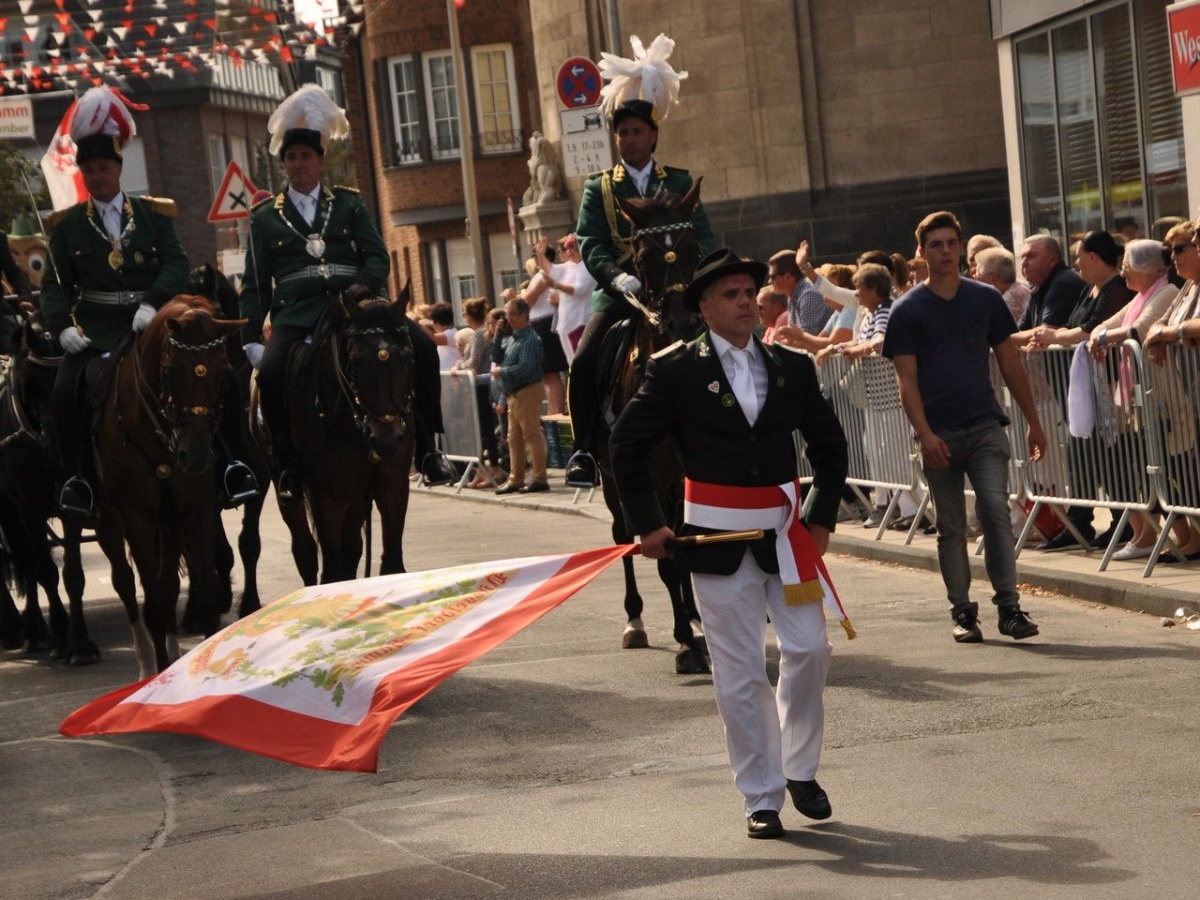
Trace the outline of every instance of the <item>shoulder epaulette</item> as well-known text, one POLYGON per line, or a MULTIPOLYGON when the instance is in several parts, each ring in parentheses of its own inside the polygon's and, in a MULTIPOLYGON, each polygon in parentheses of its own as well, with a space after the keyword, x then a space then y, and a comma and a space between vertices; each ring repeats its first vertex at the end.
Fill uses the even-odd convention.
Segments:
POLYGON ((676 351, 684 346, 684 342, 681 340, 677 340, 676 342, 652 354, 651 359, 657 359, 676 351))
POLYGON ((662 167, 664 171, 686 175, 690 175, 689 170, 673 166, 663 165, 662 167))
POLYGON ((266 204, 274 202, 279 197, 283 197, 282 193, 278 195, 272 194, 251 205, 251 210, 254 210, 266 204))
POLYGON ((144 202, 150 205, 154 212, 169 218, 175 218, 177 215, 177 206, 174 199, 154 197, 146 195, 142 195, 131 199, 144 202))
POLYGON ((73 207, 69 207, 62 209, 53 211, 46 220, 46 227, 48 231, 54 229, 68 214, 73 207))
POLYGON ((352 186, 344 185, 335 185, 332 190, 346 193, 350 193, 356 195, 360 195, 361 193, 360 189, 352 186))
POLYGON ((611 175, 613 170, 610 168, 607 169, 591 173, 587 175, 585 180, 590 180, 599 178, 607 174, 611 175))

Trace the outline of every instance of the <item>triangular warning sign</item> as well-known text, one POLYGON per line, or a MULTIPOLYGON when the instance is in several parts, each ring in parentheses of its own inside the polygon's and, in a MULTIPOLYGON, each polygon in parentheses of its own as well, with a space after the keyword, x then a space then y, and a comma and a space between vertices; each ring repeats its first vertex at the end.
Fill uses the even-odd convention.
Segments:
POLYGON ((244 218, 248 216, 252 198, 257 190, 235 162, 231 161, 227 169, 208 215, 208 222, 213 223, 244 218))

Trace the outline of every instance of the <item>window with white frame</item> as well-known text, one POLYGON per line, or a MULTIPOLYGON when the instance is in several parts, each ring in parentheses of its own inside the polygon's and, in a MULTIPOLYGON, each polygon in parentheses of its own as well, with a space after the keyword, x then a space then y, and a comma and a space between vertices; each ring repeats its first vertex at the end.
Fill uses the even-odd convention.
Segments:
POLYGON ((512 152, 521 149, 521 134, 511 45, 493 45, 472 48, 472 66, 480 153, 512 152))
POLYGON ((431 148, 433 159, 443 159, 460 155, 461 145, 458 115, 458 98, 455 80, 455 65, 452 53, 430 53, 423 57, 431 148))
POLYGON ((410 57, 391 59, 390 68, 392 95, 392 110, 397 145, 395 157, 401 164, 421 161, 421 139, 418 90, 414 60, 410 57))
POLYGON ((228 163, 225 141, 222 134, 211 133, 207 136, 208 154, 208 161, 210 169, 210 179, 214 195, 220 189, 228 163))

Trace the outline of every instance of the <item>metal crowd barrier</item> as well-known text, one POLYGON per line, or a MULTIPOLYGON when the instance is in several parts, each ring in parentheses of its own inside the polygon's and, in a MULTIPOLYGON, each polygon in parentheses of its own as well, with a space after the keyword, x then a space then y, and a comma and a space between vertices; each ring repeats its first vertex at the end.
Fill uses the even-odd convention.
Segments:
POLYGON ((441 405, 444 431, 441 437, 441 448, 449 459, 467 464, 461 478, 454 487, 457 494, 480 472, 490 475, 490 471, 483 461, 483 449, 479 415, 476 398, 474 373, 467 371, 451 372, 443 370, 440 374, 441 384, 441 405))
MULTIPOLYGON (((1157 442, 1160 420, 1155 403, 1149 403, 1141 349, 1134 340, 1109 349, 1103 363, 1084 358, 1073 364, 1077 348, 1055 347, 1022 355, 1048 445, 1043 458, 1036 462, 1029 460, 1025 443, 1026 420, 1015 404, 1009 404, 1013 456, 1023 480, 1024 493, 1034 504, 1018 552, 1041 506, 1050 504, 1084 549, 1090 547, 1062 511, 1062 505, 1102 508, 1120 514, 1098 569, 1104 572, 1120 542, 1120 536, 1132 512, 1150 513, 1156 503, 1156 488, 1150 472, 1159 466, 1157 442), (1072 435, 1071 418, 1075 421, 1077 437, 1072 435), (1072 385, 1072 367, 1078 374, 1072 385)), ((1158 557, 1158 551, 1151 554, 1144 573, 1148 577, 1158 557)), ((1159 542, 1167 541, 1166 531, 1159 542)))
MULTIPOLYGON (((817 369, 822 392, 830 402, 847 436, 849 461, 847 482, 866 506, 871 507, 863 489, 890 490, 891 498, 875 538, 880 539, 894 516, 902 491, 920 495, 921 499, 905 543, 912 542, 929 499, 920 475, 909 423, 901 406, 897 381, 891 361, 874 355, 853 361, 833 354, 817 369)), ((801 480, 811 479, 812 472, 801 454, 801 480)))
POLYGON ((1150 443, 1149 472, 1160 507, 1167 515, 1144 574, 1148 576, 1169 538, 1171 527, 1180 516, 1200 517, 1200 458, 1197 454, 1197 412, 1200 408, 1200 348, 1168 344, 1163 351, 1161 363, 1151 359, 1143 359, 1143 374, 1150 443))

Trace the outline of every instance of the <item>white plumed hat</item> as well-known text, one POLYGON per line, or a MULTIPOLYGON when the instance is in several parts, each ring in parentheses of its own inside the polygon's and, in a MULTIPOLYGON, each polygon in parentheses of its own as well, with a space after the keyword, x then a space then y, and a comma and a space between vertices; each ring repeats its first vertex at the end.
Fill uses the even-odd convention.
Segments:
POLYGON ((652 107, 653 125, 666 117, 671 106, 678 102, 680 82, 687 77, 687 72, 676 72, 668 62, 676 43, 664 34, 659 34, 647 50, 638 36, 631 36, 630 41, 635 57, 629 60, 603 51, 599 65, 601 77, 608 82, 601 90, 601 105, 610 118, 615 118, 615 114, 621 106, 628 104, 626 108, 633 114, 641 116, 634 110, 640 107, 632 101, 644 101, 652 107))
POLYGON ((306 143, 322 155, 329 140, 343 140, 349 133, 349 123, 343 109, 339 108, 325 90, 315 84, 306 84, 286 98, 269 118, 267 127, 271 137, 269 151, 272 155, 281 154, 293 143, 306 143))

